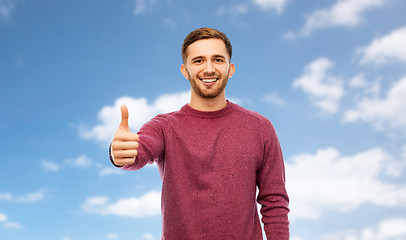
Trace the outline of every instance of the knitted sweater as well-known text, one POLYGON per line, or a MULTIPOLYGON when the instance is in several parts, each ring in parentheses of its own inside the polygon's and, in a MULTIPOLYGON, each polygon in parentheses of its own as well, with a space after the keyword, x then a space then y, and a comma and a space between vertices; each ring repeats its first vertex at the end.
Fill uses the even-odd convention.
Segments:
POLYGON ((246 240, 263 240, 257 207, 257 201, 261 206, 262 223, 268 240, 289 240, 288 204, 289 200, 285 187, 284 163, 278 138, 270 121, 257 113, 245 109, 229 101, 227 106, 219 111, 209 112, 198 111, 186 105, 176 112, 158 115, 142 127, 139 132, 139 148, 136 160, 133 164, 120 167, 126 170, 137 170, 149 163, 157 162, 162 182, 162 238, 167 240, 182 239, 188 240, 197 239, 211 240, 215 239, 246 240), (259 190, 256 200, 256 186, 259 190))

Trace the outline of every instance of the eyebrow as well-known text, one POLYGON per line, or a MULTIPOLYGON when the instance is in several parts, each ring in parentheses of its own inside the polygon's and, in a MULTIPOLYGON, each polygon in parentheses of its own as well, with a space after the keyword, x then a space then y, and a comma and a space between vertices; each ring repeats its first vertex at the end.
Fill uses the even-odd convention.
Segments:
POLYGON ((191 59, 191 61, 193 61, 198 59, 205 58, 202 56, 197 56, 191 59))
POLYGON ((226 57, 222 55, 217 55, 219 54, 215 55, 212 57, 217 58, 221 58, 226 59, 226 57))
MULTIPOLYGON (((214 55, 210 57, 213 58, 220 58, 225 59, 227 58, 223 55, 217 54, 214 55)), ((204 56, 197 56, 193 58, 190 60, 192 61, 199 59, 203 59, 207 57, 204 56)))

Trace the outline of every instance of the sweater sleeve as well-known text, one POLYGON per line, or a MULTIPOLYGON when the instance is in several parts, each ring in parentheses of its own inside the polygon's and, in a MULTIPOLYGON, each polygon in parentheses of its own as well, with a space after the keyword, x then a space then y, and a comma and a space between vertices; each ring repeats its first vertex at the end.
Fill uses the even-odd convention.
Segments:
POLYGON ((285 186, 285 171, 282 153, 278 138, 271 123, 269 121, 269 126, 262 132, 267 135, 265 137, 264 153, 262 163, 257 172, 257 184, 259 191, 257 199, 258 202, 261 206, 262 221, 264 225, 264 229, 268 240, 289 240, 289 224, 288 217, 289 207, 288 209, 289 200, 285 186))
POLYGON ((137 150, 138 152, 136 159, 134 163, 129 165, 125 165, 119 168, 126 170, 139 170, 147 164, 151 164, 155 161, 163 160, 165 146, 164 141, 164 135, 162 126, 164 123, 164 118, 160 114, 142 126, 138 133, 139 137, 139 146, 137 150))

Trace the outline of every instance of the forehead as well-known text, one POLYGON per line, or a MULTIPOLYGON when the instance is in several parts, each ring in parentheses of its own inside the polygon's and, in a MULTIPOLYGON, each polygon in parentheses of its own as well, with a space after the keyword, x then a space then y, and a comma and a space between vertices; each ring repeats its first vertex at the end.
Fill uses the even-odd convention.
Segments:
POLYGON ((187 49, 187 59, 189 59, 200 56, 207 57, 209 57, 215 55, 221 55, 229 58, 228 53, 226 47, 223 41, 219 39, 216 39, 212 38, 210 39, 205 39, 199 40, 191 44, 187 49))

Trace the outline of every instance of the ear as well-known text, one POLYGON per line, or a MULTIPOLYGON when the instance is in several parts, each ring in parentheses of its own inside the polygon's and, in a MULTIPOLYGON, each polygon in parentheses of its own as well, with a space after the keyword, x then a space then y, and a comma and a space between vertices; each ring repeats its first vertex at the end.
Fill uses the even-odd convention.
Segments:
POLYGON ((235 71, 235 65, 232 63, 230 63, 229 67, 228 78, 231 78, 233 75, 235 71))
POLYGON ((186 79, 189 79, 189 73, 186 66, 183 64, 182 63, 180 70, 182 74, 183 74, 186 79))

